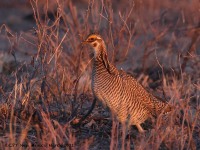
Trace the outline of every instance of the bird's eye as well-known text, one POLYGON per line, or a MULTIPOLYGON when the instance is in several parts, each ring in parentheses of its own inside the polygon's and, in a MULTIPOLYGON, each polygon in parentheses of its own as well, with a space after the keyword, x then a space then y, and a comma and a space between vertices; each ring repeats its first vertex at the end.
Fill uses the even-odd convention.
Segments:
POLYGON ((94 38, 90 38, 90 41, 94 41, 95 39, 94 38))

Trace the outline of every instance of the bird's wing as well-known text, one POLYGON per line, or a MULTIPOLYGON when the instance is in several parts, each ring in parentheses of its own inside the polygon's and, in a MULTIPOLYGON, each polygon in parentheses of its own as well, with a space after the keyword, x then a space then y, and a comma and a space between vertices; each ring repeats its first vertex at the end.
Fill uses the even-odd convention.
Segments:
POLYGON ((137 80, 130 75, 125 72, 126 71, 120 70, 119 69, 119 74, 123 81, 129 85, 127 86, 131 88, 132 86, 133 88, 135 93, 138 93, 135 95, 139 98, 138 99, 142 100, 141 102, 143 105, 145 107, 151 111, 151 113, 154 108, 152 98, 153 95, 150 94, 137 80))
POLYGON ((130 75, 123 71, 119 71, 119 74, 122 79, 123 79, 124 83, 127 83, 128 87, 130 87, 130 91, 132 86, 136 95, 143 105, 145 107, 153 114, 151 115, 155 115, 159 114, 164 108, 164 112, 168 112, 171 111, 171 106, 165 101, 161 98, 154 95, 147 90, 134 78, 130 75))
POLYGON ((130 80, 135 79, 130 75, 126 73, 126 72, 122 70, 118 70, 118 75, 124 80, 130 80))

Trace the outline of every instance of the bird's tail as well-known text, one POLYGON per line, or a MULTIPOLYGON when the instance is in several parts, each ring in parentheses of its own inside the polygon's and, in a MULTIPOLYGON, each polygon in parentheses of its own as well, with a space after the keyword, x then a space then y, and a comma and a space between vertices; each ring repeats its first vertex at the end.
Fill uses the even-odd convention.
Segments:
POLYGON ((172 111, 172 106, 170 104, 166 103, 166 105, 164 109, 163 113, 166 114, 172 111))
POLYGON ((154 106, 155 114, 158 115, 162 113, 165 114, 170 113, 168 112, 172 111, 172 106, 166 102, 161 99, 162 98, 155 97, 153 98, 154 104, 154 106))

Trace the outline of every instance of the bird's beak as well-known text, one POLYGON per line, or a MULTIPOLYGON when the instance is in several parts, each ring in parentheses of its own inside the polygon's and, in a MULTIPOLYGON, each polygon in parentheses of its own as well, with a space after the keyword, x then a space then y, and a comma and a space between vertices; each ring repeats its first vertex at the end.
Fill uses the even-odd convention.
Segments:
POLYGON ((85 40, 86 41, 82 41, 81 44, 84 45, 89 43, 85 40))

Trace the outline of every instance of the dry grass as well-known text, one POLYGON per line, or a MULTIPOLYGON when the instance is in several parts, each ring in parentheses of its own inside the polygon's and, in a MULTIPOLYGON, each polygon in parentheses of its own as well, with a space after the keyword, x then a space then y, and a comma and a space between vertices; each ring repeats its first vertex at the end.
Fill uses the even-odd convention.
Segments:
POLYGON ((48 149, 53 148, 58 149, 62 148, 73 149, 175 149, 200 149, 200 143, 200 56, 199 35, 200 31, 199 4, 198 0, 167 1, 162 2, 157 0, 126 2, 113 2, 109 0, 81 2, 62 0, 58 1, 52 6, 48 0, 44 3, 40 3, 36 0, 32 0, 31 4, 36 27, 32 30, 15 34, 6 24, 1 26, 0 35, 5 38, 10 45, 6 52, 14 58, 12 62, 2 61, 3 66, 0 78, 0 149, 48 149), (86 113, 92 102, 93 98, 90 86, 91 59, 90 55, 91 51, 80 46, 81 40, 91 32, 98 32, 103 36, 108 47, 109 58, 118 68, 122 68, 133 75, 147 88, 157 94, 166 98, 174 107, 173 111, 167 115, 161 115, 157 118, 146 121, 143 126, 147 130, 145 134, 139 134, 135 127, 130 130, 127 138, 124 134, 124 127, 109 115, 109 111, 98 104, 92 113, 79 128, 72 127, 71 122, 75 122, 86 113), (19 53, 24 53, 27 61, 19 62, 19 53))

